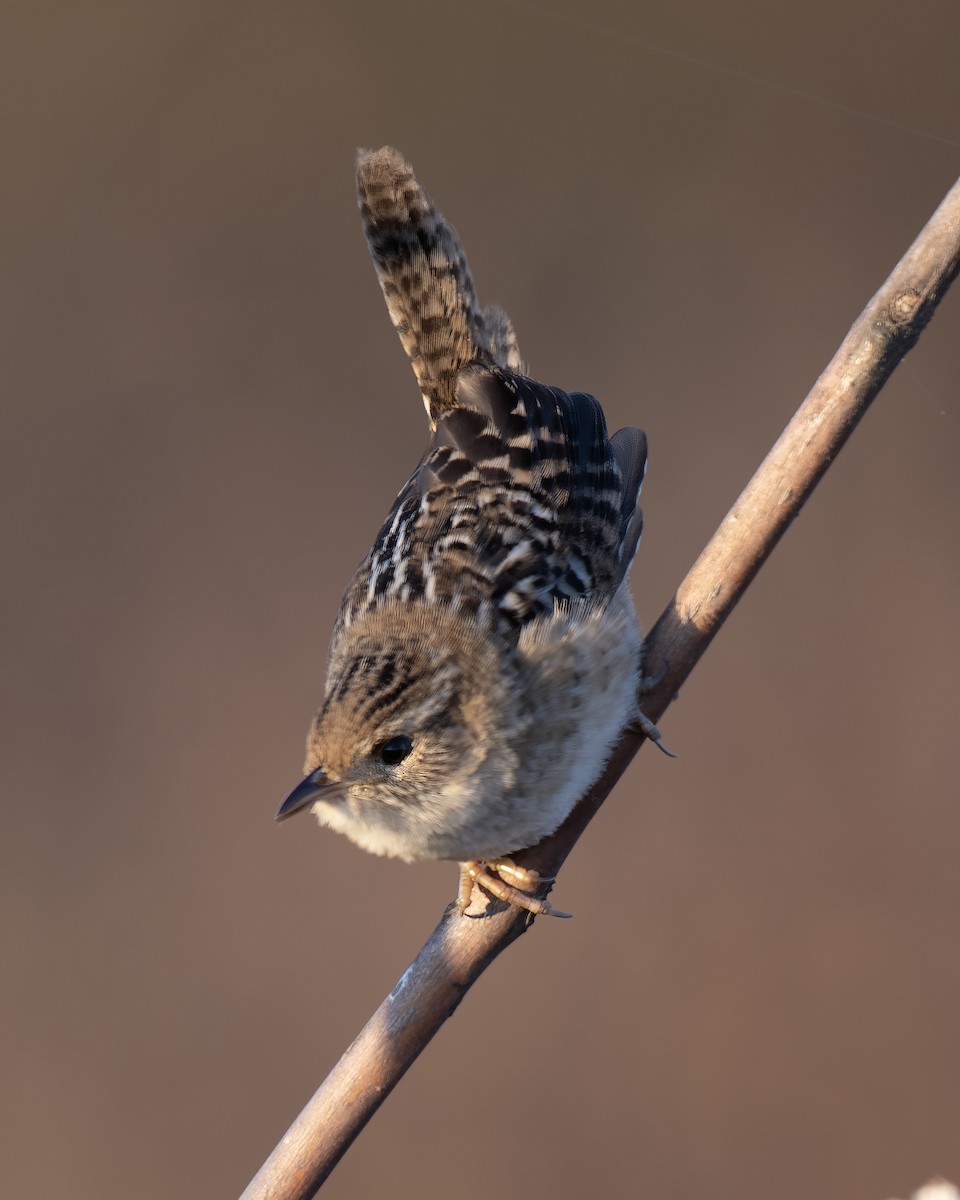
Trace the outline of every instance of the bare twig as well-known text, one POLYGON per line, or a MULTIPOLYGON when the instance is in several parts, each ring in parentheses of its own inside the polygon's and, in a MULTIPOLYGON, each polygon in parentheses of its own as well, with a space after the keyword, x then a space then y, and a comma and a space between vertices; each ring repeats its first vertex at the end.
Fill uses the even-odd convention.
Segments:
MULTIPOLYGON (((960 186, 958 182, 854 325, 835 356, 678 589, 647 639, 647 671, 654 677, 662 668, 663 676, 643 700, 645 714, 657 721, 901 358, 913 346, 960 267, 960 186)), ((302 1200, 313 1195, 376 1110, 489 963, 533 923, 528 913, 477 897, 487 908, 486 919, 465 919, 450 905, 419 955, 346 1052, 245 1191, 242 1200, 302 1200)), ((603 773, 556 834, 516 858, 545 875, 554 875, 642 743, 642 735, 626 732, 603 773)))

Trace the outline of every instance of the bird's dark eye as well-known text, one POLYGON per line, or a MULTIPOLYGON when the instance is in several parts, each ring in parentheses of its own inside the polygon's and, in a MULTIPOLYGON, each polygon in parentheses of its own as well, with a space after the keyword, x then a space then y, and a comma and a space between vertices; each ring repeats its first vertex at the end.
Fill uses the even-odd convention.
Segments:
POLYGON ((407 735, 399 735, 381 744, 375 751, 385 765, 392 767, 397 765, 409 755, 412 749, 412 741, 407 735))

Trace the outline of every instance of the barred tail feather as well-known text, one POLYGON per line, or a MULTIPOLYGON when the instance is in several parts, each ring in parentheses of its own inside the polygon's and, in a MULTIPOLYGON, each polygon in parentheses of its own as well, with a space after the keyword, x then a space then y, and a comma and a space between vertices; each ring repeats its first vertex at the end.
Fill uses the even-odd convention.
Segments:
POLYGON ((504 312, 494 307, 481 311, 463 248, 456 231, 447 223, 417 181, 409 164, 396 150, 386 147, 376 151, 361 151, 358 156, 357 175, 358 197, 364 230, 391 319, 412 366, 433 428, 444 413, 455 406, 455 379, 464 366, 479 360, 518 370, 520 361, 512 325, 504 312))

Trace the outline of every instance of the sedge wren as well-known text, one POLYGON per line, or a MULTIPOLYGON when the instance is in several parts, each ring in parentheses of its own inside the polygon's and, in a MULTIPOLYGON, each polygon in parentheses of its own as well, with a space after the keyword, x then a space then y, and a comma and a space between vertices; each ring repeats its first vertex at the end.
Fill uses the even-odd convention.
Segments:
POLYGON ((370 852, 411 860, 448 859, 461 863, 460 906, 467 907, 472 883, 533 913, 555 913, 550 905, 521 889, 540 880, 506 857, 554 832, 600 772, 622 729, 632 721, 660 737, 637 710, 642 646, 626 579, 643 527, 637 501, 646 465, 646 437, 630 427, 608 438, 603 410, 592 396, 541 385, 523 374, 512 323, 498 307, 480 309, 462 246, 398 152, 385 148, 358 156, 358 189, 362 223, 390 315, 416 376, 429 418, 431 440, 344 595, 332 638, 323 703, 308 733, 305 777, 279 808, 278 819, 309 807, 320 821, 370 852))

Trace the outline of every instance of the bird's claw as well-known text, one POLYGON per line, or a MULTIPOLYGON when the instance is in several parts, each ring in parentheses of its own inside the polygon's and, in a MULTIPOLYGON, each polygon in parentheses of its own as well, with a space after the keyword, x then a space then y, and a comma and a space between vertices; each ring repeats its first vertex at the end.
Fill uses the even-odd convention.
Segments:
POLYGON ((573 914, 557 910, 546 900, 523 891, 516 884, 534 888, 543 883, 552 883, 555 877, 542 876, 536 871, 521 867, 508 858, 500 858, 483 861, 475 860, 462 863, 457 905, 463 914, 470 905, 474 885, 506 903, 534 914, 568 918, 573 914), (508 878, 517 882, 508 882, 508 878))
POLYGON ((658 748, 663 753, 672 759, 678 757, 663 744, 661 734, 656 725, 639 711, 627 727, 633 731, 642 734, 658 748))

